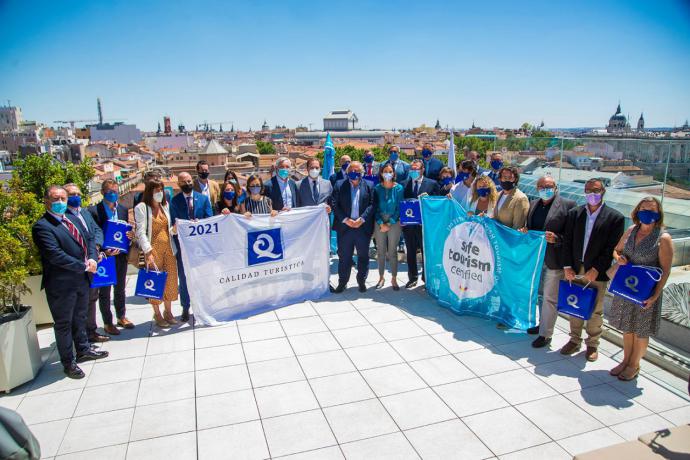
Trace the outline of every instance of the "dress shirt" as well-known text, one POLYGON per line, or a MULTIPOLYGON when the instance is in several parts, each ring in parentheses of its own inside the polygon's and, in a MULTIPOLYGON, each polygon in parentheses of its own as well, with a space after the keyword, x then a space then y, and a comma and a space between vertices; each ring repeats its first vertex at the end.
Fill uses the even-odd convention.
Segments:
POLYGON ((357 186, 355 186, 350 182, 351 188, 351 213, 350 218, 353 220, 358 220, 360 216, 359 211, 359 201, 360 193, 359 182, 357 186))
POLYGON ((201 193, 210 198, 210 190, 208 182, 204 183, 199 180, 196 182, 198 182, 200 190, 200 194, 201 193))
POLYGON ((586 206, 587 218, 583 246, 582 260, 584 260, 593 227, 603 206, 603 203, 594 213, 590 212, 589 206, 586 206))
POLYGON ((278 176, 277 181, 279 185, 283 202, 283 208, 292 208, 292 193, 290 188, 288 184, 289 180, 284 180, 279 177, 278 176))

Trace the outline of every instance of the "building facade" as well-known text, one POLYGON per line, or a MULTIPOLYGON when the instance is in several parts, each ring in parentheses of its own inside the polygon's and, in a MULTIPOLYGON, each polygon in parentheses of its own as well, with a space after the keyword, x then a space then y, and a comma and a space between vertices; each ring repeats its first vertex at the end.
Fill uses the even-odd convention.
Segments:
POLYGON ((2 106, 0 109, 0 131, 15 131, 21 126, 23 119, 21 110, 19 107, 7 106, 2 106))
POLYGON ((323 119, 324 131, 347 131, 354 130, 359 118, 350 110, 330 111, 323 119))

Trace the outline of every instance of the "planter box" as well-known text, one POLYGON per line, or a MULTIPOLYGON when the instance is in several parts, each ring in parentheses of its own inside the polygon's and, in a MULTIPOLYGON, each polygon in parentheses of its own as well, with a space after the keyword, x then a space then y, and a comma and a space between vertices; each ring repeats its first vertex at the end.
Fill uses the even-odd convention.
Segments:
MULTIPOLYGON (((42 363, 39 345, 31 307, 23 307, 22 311, 13 319, 0 323, 0 391, 8 392, 14 388, 33 379, 40 369, 42 363)), ((8 317, 0 317, 0 322, 8 317)))
POLYGON ((22 296, 21 301, 22 305, 31 305, 32 307, 34 323, 37 325, 50 324, 54 322, 48 306, 46 295, 44 290, 41 290, 41 281, 42 275, 35 276, 27 277, 26 283, 32 293, 22 296))

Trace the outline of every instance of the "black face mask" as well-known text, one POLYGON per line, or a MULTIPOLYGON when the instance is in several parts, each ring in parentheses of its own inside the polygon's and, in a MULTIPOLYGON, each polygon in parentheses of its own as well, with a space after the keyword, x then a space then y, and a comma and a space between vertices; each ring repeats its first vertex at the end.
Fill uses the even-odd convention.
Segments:
POLYGON ((198 172, 199 179, 200 178, 206 180, 209 176, 209 172, 198 172))
POLYGON ((191 193, 193 189, 193 185, 189 184, 185 184, 180 186, 181 190, 186 194, 187 194, 191 193))
POLYGON ((513 181, 501 181, 500 183, 503 190, 509 191, 513 189, 515 185, 513 181))

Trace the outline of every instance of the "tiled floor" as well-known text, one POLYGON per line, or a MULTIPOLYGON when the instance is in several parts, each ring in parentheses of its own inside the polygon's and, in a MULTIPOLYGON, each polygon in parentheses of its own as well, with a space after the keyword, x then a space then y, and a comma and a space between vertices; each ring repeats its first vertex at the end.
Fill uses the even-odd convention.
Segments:
MULTIPOLYGON (((111 353, 108 359, 83 366, 88 377, 78 381, 64 379, 52 345, 52 329, 39 332, 49 362, 34 381, 0 398, 0 405, 18 410, 39 438, 45 458, 88 459, 263 459, 267 458, 332 459, 353 458, 566 459, 579 452, 613 444, 660 428, 690 423, 690 399, 680 390, 673 377, 651 365, 636 382, 620 382, 607 374, 621 350, 607 343, 598 362, 588 364, 581 353, 566 359, 557 350, 567 339, 561 324, 550 350, 531 349, 529 336, 519 332, 498 330, 491 321, 455 315, 436 305, 419 287, 413 292, 371 289, 362 296, 352 287, 344 294, 288 307, 216 328, 181 326, 164 332, 150 325, 150 308, 140 299, 129 297, 128 316, 139 325, 103 346, 111 353)), ((377 281, 373 271, 368 280, 377 281)))

